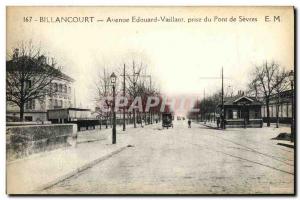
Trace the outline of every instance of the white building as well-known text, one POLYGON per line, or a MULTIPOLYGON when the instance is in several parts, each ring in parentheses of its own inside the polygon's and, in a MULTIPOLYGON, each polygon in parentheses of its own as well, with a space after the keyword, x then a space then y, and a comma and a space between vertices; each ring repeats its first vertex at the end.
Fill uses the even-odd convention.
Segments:
MULTIPOLYGON (((43 99, 36 99, 29 102, 25 104, 24 113, 24 121, 47 121, 47 110, 54 109, 69 108, 73 106, 72 99, 73 95, 72 88, 72 84, 74 80, 68 76, 62 73, 62 77, 54 79, 51 85, 52 89, 58 91, 53 95, 44 97, 43 99)), ((7 120, 10 121, 19 120, 19 107, 13 104, 7 103, 6 112, 7 120)))

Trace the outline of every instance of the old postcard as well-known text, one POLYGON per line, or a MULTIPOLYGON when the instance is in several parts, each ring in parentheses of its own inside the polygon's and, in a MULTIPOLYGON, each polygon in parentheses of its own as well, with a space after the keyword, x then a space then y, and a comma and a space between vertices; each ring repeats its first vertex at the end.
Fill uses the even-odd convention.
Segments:
POLYGON ((210 7, 150 6, 146 7, 56 6, 7 6, 6 11, 6 173, 7 194, 121 194, 216 195, 295 194, 295 123, 294 8, 290 6, 272 7, 210 7))

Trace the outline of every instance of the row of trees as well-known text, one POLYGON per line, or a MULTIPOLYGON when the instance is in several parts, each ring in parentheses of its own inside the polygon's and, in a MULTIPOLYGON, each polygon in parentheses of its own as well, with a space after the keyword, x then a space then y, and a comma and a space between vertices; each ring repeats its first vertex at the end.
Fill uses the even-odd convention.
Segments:
MULTIPOLYGON (((266 120, 267 118, 267 126, 270 126, 270 102, 271 98, 276 97, 276 111, 277 125, 278 127, 279 119, 280 93, 284 91, 289 90, 291 85, 289 79, 291 76, 295 76, 289 71, 287 71, 277 63, 275 61, 269 62, 266 61, 260 65, 254 66, 251 74, 250 75, 249 82, 246 92, 239 91, 235 94, 230 94, 225 91, 224 96, 225 101, 229 97, 236 97, 246 95, 255 97, 264 103, 266 107, 267 113, 266 120)), ((199 108, 201 112, 197 113, 190 112, 188 115, 193 118, 197 118, 200 114, 202 117, 209 113, 213 113, 217 112, 217 105, 222 103, 221 91, 217 91, 216 93, 210 96, 195 103, 194 108, 199 108)))
POLYGON ((151 75, 147 74, 147 65, 142 63, 138 63, 133 60, 132 63, 124 63, 118 68, 108 68, 104 67, 100 73, 95 84, 96 94, 96 99, 97 107, 96 111, 99 117, 103 119, 109 120, 112 116, 112 99, 107 98, 112 96, 112 88, 110 76, 114 71, 118 78, 116 84, 116 96, 120 96, 124 97, 128 99, 128 103, 117 111, 121 113, 126 112, 126 117, 124 118, 128 121, 129 120, 133 123, 135 128, 137 122, 145 121, 145 123, 153 123, 154 118, 157 119, 159 118, 160 108, 162 102, 161 97, 160 91, 153 79, 151 75), (158 97, 160 100, 158 105, 149 109, 149 111, 145 110, 148 97, 158 97), (134 109, 130 113, 129 106, 135 101, 136 97, 140 97, 142 106, 143 109, 138 111, 134 109), (100 101, 102 104, 98 105, 100 101))

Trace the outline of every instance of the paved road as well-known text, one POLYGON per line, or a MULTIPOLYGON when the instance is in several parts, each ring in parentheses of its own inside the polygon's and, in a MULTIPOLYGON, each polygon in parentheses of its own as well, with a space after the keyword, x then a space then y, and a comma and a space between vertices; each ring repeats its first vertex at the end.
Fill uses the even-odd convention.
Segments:
POLYGON ((269 139, 275 137, 281 130, 271 128, 255 129, 229 129, 225 131, 216 130, 193 124, 191 129, 187 128, 186 121, 175 122, 175 128, 163 129, 158 125, 146 126, 145 128, 131 129, 126 136, 131 137, 131 142, 134 146, 109 159, 98 164, 91 168, 44 191, 46 193, 107 194, 179 194, 193 193, 202 194, 244 194, 267 193, 293 193, 294 170, 293 161, 294 153, 292 149, 277 145, 277 141, 269 139))

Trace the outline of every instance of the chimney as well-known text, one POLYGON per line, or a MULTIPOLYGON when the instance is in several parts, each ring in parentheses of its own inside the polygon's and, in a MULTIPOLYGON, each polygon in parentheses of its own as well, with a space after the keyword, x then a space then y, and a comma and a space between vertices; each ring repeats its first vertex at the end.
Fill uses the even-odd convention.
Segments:
POLYGON ((46 60, 47 58, 43 55, 42 55, 38 57, 38 61, 40 64, 45 65, 46 64, 46 60))
POLYGON ((14 48, 13 55, 13 59, 17 59, 19 56, 19 50, 17 47, 15 50, 14 48))

